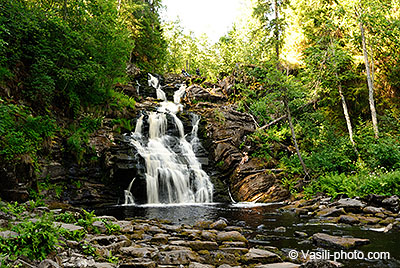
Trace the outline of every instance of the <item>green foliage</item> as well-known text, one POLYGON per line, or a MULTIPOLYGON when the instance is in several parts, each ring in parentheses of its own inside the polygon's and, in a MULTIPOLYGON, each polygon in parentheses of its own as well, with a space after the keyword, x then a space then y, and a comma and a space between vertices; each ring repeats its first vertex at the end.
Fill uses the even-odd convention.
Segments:
POLYGON ((13 159, 18 159, 27 154, 32 159, 36 159, 36 153, 43 147, 45 142, 51 140, 55 135, 56 129, 55 121, 48 116, 33 116, 26 107, 8 103, 4 101, 0 97, 0 159, 4 159, 6 161, 13 159))
MULTIPOLYGON (((66 5, 56 5, 43 1, 2 1, 2 9, 0 38, 2 41, 1 58, 6 57, 0 63, 3 70, 7 70, 24 78, 23 91, 28 98, 42 110, 47 109, 54 105, 65 107, 67 112, 75 116, 79 114, 81 105, 94 104, 102 102, 107 98, 107 92, 110 88, 114 78, 124 75, 125 62, 128 58, 130 43, 127 28, 118 20, 116 7, 114 1, 108 0, 92 0, 88 1, 72 1, 66 5)), ((3 75, 1 80, 7 77, 11 79, 9 75, 3 75)))
POLYGON ((120 226, 111 222, 111 221, 104 219, 100 220, 105 224, 106 230, 106 232, 108 235, 115 234, 119 233, 120 229, 120 226))
POLYGON ((311 197, 318 193, 324 193, 330 196, 335 197, 342 194, 348 195, 350 197, 360 196, 363 197, 369 194, 374 194, 387 196, 400 194, 400 171, 388 172, 384 172, 380 171, 375 174, 370 174, 363 172, 354 175, 336 174, 331 174, 322 176, 304 188, 304 192, 306 196, 311 197))
POLYGON ((59 241, 58 236, 59 228, 53 226, 53 222, 49 216, 43 216, 34 222, 26 219, 12 228, 12 231, 18 233, 18 235, 7 239, 3 238, 0 238, 0 248, 2 252, 7 252, 8 256, 12 259, 22 255, 34 260, 42 260, 46 258, 49 253, 54 252, 59 241))

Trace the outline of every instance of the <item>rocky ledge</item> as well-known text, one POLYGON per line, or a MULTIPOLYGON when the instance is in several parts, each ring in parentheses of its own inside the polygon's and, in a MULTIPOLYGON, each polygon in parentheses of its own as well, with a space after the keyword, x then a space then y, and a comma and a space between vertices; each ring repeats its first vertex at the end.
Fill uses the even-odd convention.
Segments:
POLYGON ((400 200, 398 196, 391 196, 391 197, 375 195, 370 195, 365 198, 341 198, 335 201, 331 201, 331 198, 324 198, 320 197, 309 200, 304 199, 292 202, 281 209, 294 212, 301 217, 308 217, 312 223, 331 223, 347 225, 356 225, 366 229, 381 232, 387 232, 394 228, 400 228, 400 218, 399 214, 400 206, 400 200))

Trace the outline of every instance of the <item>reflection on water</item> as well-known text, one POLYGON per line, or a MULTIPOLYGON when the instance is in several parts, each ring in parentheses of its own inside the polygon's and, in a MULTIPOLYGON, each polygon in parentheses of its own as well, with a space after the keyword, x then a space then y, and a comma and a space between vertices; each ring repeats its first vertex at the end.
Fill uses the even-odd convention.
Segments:
MULTIPOLYGON (((312 219, 305 217, 301 218, 290 213, 282 213, 277 210, 281 205, 277 203, 273 204, 259 204, 249 203, 227 204, 215 204, 160 205, 156 206, 143 205, 139 206, 116 206, 103 209, 96 211, 96 215, 112 215, 119 219, 135 218, 156 219, 168 220, 175 224, 187 224, 192 225, 199 220, 209 220, 214 221, 222 217, 228 220, 229 224, 243 226, 249 230, 247 238, 251 241, 261 239, 263 244, 276 247, 283 251, 291 249, 316 251, 320 250, 306 239, 297 238, 294 234, 295 231, 299 231, 304 232, 311 236, 315 233, 320 232, 341 236, 350 236, 370 239, 370 244, 356 249, 363 251, 366 256, 368 252, 390 252, 392 258, 387 261, 369 261, 365 260, 351 261, 341 261, 347 267, 351 265, 355 267, 400 267, 400 233, 394 229, 388 233, 380 233, 371 231, 363 230, 356 226, 348 226, 344 225, 312 223, 312 219), (282 233, 275 232, 274 229, 283 225, 286 229, 286 232, 282 233)), ((336 250, 330 249, 331 253, 336 250)))

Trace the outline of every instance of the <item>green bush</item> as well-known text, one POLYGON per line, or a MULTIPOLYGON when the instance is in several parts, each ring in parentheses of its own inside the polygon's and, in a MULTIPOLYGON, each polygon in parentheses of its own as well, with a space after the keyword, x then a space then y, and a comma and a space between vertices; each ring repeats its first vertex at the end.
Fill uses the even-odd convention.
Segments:
POLYGON ((6 239, 4 238, 0 238, 0 246, 1 252, 6 252, 11 259, 15 259, 19 256, 25 256, 33 260, 42 260, 46 258, 49 253, 54 252, 59 241, 58 238, 59 228, 55 227, 51 217, 47 216, 43 216, 36 221, 25 220, 13 227, 12 230, 19 235, 6 239))
POLYGON ((57 130, 55 120, 47 116, 33 116, 26 107, 13 104, 7 103, 0 98, 0 159, 9 160, 15 159, 16 160, 20 158, 24 155, 28 155, 31 159, 35 160, 37 158, 36 154, 44 146, 44 142, 50 140, 54 137, 57 130))
POLYGON ((329 196, 335 197, 338 195, 344 194, 350 197, 360 196, 363 197, 369 194, 373 194, 389 196, 394 195, 400 195, 400 171, 396 171, 392 172, 380 172, 376 174, 370 174, 363 172, 354 175, 336 174, 324 175, 313 181, 303 189, 306 196, 311 197, 318 193, 318 192, 327 194, 329 196))

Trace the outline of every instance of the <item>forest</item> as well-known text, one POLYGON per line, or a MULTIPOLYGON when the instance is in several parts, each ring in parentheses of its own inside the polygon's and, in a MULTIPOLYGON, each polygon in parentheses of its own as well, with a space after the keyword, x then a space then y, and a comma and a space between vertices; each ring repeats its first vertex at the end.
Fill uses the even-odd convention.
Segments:
MULTIPOLYGON (((56 216, 44 213, 39 221, 29 221, 29 213, 44 205, 44 200, 50 199, 54 208, 64 209, 75 197, 93 206, 92 193, 104 200, 103 193, 117 190, 109 188, 109 156, 105 152, 123 140, 122 134, 134 131, 140 115, 138 107, 159 104, 160 99, 147 99, 137 94, 129 94, 120 88, 135 88, 139 78, 147 81, 148 73, 166 80, 171 75, 193 87, 215 87, 222 81, 231 81, 232 85, 222 104, 209 103, 193 100, 191 104, 210 107, 215 125, 223 125, 228 121, 222 111, 230 110, 234 114, 246 115, 256 125, 237 148, 243 163, 250 158, 260 167, 280 175, 261 174, 268 178, 273 177, 290 196, 285 199, 322 202, 321 197, 337 198, 378 196, 397 207, 400 190, 400 0, 248 0, 241 16, 215 44, 206 35, 198 36, 184 28, 180 21, 164 21, 160 13, 166 8, 160 0, 1 0, 0 5, 0 184, 0 232, 7 229, 3 224, 3 219, 21 221, 12 230, 23 235, 9 238, 0 236, 0 266, 5 268, 2 258, 8 257, 6 265, 23 255, 32 260, 43 260, 60 245, 53 222, 76 223, 82 230, 61 233, 65 237, 76 242, 80 251, 98 257, 98 250, 80 242, 86 234, 121 234, 119 226, 96 218, 92 211, 64 212, 56 216), (192 77, 183 77, 182 68, 192 77), (1 200, 24 202, 28 203, 6 203, 1 200), (85 196, 85 186, 93 191, 85 196)), ((398 214, 385 211, 383 228, 391 227, 398 214)), ((215 160, 209 170, 219 170, 222 175, 227 162, 215 160)), ((221 183, 229 190, 240 168, 230 177, 221 183)), ((131 161, 132 157, 121 153, 114 157, 122 161, 131 161)), ((110 253, 106 258, 110 264, 119 260, 110 253)), ((209 140, 203 125, 203 141, 209 140)), ((122 167, 131 169, 131 162, 122 167)), ((210 144, 226 141, 229 137, 210 144)))
POLYGON ((198 68, 207 79, 214 82, 232 74, 235 78, 235 91, 229 97, 229 102, 237 107, 238 111, 249 112, 256 120, 260 128, 249 137, 259 148, 251 154, 266 159, 275 158, 286 172, 285 183, 293 193, 304 192, 309 196, 321 192, 331 195, 399 194, 400 164, 399 118, 400 62, 400 7, 398 1, 312 1, 251 1, 247 14, 234 24, 229 32, 213 45, 205 36, 197 37, 184 31, 179 21, 171 22, 161 21, 159 14, 163 7, 160 1, 105 0, 77 1, 8 0, 1 3, 0 29, 0 84, 1 88, 0 155, 2 166, 15 165, 20 162, 28 163, 36 170, 40 170, 40 159, 47 156, 49 146, 61 138, 65 140, 64 149, 74 155, 79 163, 90 148, 86 145, 89 135, 101 125, 103 117, 113 111, 118 111, 119 118, 114 120, 116 125, 127 123, 129 109, 134 110, 135 99, 115 90, 114 84, 128 82, 130 78, 125 71, 127 63, 143 73, 178 73, 184 68, 193 73, 198 68), (288 145, 292 154, 271 155, 270 141, 288 145), (308 182, 304 189, 295 188, 299 181, 308 182))

